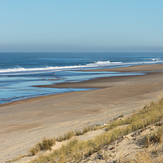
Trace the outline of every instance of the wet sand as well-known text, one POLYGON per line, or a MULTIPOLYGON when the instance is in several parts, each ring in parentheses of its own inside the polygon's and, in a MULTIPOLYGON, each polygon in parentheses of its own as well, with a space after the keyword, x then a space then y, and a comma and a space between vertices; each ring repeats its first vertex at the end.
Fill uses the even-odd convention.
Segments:
POLYGON ((113 77, 107 77, 94 79, 82 82, 72 83, 62 83, 55 85, 41 86, 43 87, 66 88, 98 88, 96 89, 87 91, 68 93, 39 97, 18 101, 0 105, 0 144, 1 142, 0 151, 0 162, 4 162, 7 160, 12 159, 20 154, 27 154, 28 149, 45 137, 56 137, 70 130, 79 129, 86 125, 90 125, 104 121, 110 120, 121 114, 127 114, 135 110, 140 109, 151 101, 156 101, 163 97, 163 71, 163 64, 156 65, 150 65, 136 66, 121 68, 98 70, 97 71, 139 72, 141 71, 146 72, 146 75, 113 77))

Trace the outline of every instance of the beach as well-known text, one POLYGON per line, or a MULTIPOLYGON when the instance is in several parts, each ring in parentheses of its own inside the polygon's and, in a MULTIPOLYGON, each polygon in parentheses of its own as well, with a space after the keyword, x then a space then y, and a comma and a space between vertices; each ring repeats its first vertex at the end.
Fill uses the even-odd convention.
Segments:
POLYGON ((144 106, 152 101, 157 101, 163 97, 163 64, 154 64, 152 65, 142 65, 127 67, 111 68, 107 69, 89 70, 90 71, 136 72, 143 72, 145 75, 107 77, 97 78, 80 82, 66 82, 53 85, 42 85, 37 87, 66 88, 94 88, 96 89, 86 91, 66 93, 45 96, 16 101, 4 104, 0 104, 0 124, 1 128, 0 133, 0 144, 1 142, 0 151, 0 162, 4 162, 13 158, 19 155, 26 154, 28 153, 29 148, 33 147, 36 143, 46 137, 56 137, 68 131, 72 130, 81 129, 85 126, 106 122, 122 114, 129 114, 135 110, 142 109, 144 106))

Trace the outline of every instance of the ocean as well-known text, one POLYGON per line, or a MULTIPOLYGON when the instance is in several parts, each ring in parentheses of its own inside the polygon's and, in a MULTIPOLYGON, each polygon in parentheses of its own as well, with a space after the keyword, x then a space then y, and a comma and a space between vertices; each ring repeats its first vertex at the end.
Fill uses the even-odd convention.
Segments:
POLYGON ((68 92, 90 90, 86 88, 85 89, 75 88, 49 88, 33 87, 36 85, 47 85, 64 82, 77 82, 91 79, 99 77, 104 77, 130 75, 139 75, 142 73, 135 73, 105 72, 85 72, 81 70, 97 69, 119 67, 123 67, 135 65, 154 64, 163 63, 163 53, 153 52, 142 52, 144 53, 132 52, 94 52, 72 52, 62 53, 57 52, 51 53, 47 52, 29 53, 5 53, 1 52, 0 55, 0 104, 23 99, 54 94, 58 94, 68 92))

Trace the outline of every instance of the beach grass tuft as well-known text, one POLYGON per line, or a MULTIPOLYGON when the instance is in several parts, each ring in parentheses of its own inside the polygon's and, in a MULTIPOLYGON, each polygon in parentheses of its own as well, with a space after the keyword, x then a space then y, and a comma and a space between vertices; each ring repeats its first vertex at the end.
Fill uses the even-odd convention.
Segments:
POLYGON ((142 143, 146 149, 147 148, 152 144, 159 143, 163 142, 162 141, 163 133, 163 127, 160 127, 158 130, 153 133, 152 132, 149 136, 149 134, 145 135, 143 139, 142 140, 143 143, 142 143))
POLYGON ((55 146, 56 140, 55 138, 49 138, 51 139, 45 138, 41 141, 42 142, 37 143, 34 147, 29 150, 29 153, 32 155, 36 155, 39 151, 44 150, 51 150, 51 148, 54 144, 55 146))
POLYGON ((74 131, 70 131, 68 132, 62 136, 60 135, 56 140, 60 142, 62 141, 71 139, 75 134, 75 132, 74 131))

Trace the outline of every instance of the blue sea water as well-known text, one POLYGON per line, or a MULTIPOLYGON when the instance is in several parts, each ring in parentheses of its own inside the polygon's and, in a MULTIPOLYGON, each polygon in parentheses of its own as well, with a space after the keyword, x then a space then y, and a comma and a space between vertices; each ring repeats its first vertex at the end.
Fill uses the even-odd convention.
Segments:
POLYGON ((163 53, 136 53, 122 52, 124 53, 107 52, 103 53, 97 52, 99 53, 82 53, 84 52, 78 53, 72 52, 66 53, 45 53, 2 53, 1 51, 0 56, 0 103, 5 103, 17 100, 24 99, 32 97, 48 95, 53 94, 76 91, 88 90, 87 88, 83 89, 65 88, 44 88, 32 87, 35 85, 39 85, 52 84, 64 82, 75 82, 87 80, 94 78, 101 77, 117 76, 128 75, 139 75, 136 73, 132 73, 108 72, 85 72, 81 70, 120 67, 136 65, 149 64, 154 64, 163 63, 163 53))

